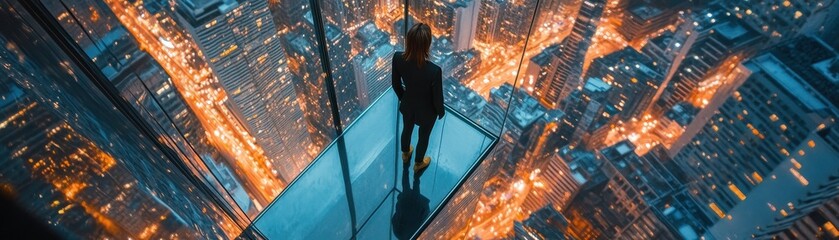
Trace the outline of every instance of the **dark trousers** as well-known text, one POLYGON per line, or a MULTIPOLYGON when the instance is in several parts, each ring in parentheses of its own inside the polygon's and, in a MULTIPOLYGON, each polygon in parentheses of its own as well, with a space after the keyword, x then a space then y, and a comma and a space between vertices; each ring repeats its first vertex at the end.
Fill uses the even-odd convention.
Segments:
MULTIPOLYGON (((419 126, 419 132, 418 141, 416 149, 415 160, 417 162, 421 162, 424 157, 428 147, 428 144, 434 123, 432 122, 426 126, 422 125, 419 126)), ((408 152, 410 147, 411 139, 414 127, 416 123, 412 116, 403 114, 403 129, 401 137, 401 150, 404 152, 408 152)))

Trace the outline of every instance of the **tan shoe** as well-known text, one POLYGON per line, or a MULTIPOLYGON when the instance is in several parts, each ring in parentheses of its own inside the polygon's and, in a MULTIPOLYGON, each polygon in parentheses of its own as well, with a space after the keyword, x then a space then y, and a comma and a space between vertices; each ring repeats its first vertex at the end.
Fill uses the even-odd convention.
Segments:
POLYGON ((413 151, 414 150, 412 146, 409 146, 409 151, 407 152, 402 152, 402 153, 403 164, 407 164, 406 165, 410 163, 410 159, 413 151))
POLYGON ((418 172, 425 169, 426 168, 430 165, 431 157, 425 156, 427 157, 424 157, 422 162, 419 162, 415 164, 414 169, 415 172, 418 172))

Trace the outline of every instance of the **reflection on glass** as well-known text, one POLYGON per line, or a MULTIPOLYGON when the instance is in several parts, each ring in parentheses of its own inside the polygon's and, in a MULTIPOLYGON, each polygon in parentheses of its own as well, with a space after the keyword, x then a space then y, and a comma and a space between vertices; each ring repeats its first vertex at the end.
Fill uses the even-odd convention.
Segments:
POLYGON ((98 238, 102 237, 123 238, 185 238, 232 237, 241 232, 240 226, 205 192, 196 187, 180 166, 179 159, 170 159, 148 138, 120 113, 85 75, 76 74, 82 72, 47 35, 20 6, 7 1, 0 4, 0 19, 6 26, 0 30, 0 72, 0 141, 3 145, 0 149, 0 185, 3 191, 18 199, 19 204, 49 225, 59 234, 71 238, 98 238))
POLYGON ((97 1, 48 1, 44 3, 60 22, 62 26, 118 89, 123 97, 131 103, 159 133, 161 138, 174 149, 179 149, 186 159, 194 175, 203 176, 208 183, 216 188, 231 206, 237 209, 241 207, 244 212, 255 212, 251 208, 248 196, 239 179, 230 169, 231 159, 210 143, 206 132, 197 116, 189 106, 182 94, 178 92, 169 75, 149 54, 140 50, 140 46, 107 7, 104 3, 97 1), (81 16, 94 16, 88 18, 81 16))
POLYGON ((346 126, 354 120, 374 99, 382 94, 390 86, 389 77, 392 55, 397 47, 397 36, 402 35, 402 29, 396 26, 403 13, 402 1, 358 0, 327 0, 320 3, 331 73, 335 86, 336 96, 342 124, 346 126))
MULTIPOLYGON (((218 149, 224 157, 219 159, 211 159, 201 156, 213 175, 220 179, 224 179, 222 183, 242 210, 250 215, 255 215, 283 189, 286 180, 282 179, 278 170, 274 168, 271 159, 259 141, 249 123, 234 105, 237 99, 219 87, 219 74, 212 70, 213 62, 203 58, 213 53, 200 51, 198 41, 189 36, 202 36, 187 32, 186 26, 180 23, 181 16, 163 3, 133 4, 123 1, 103 1, 109 7, 100 13, 105 16, 111 11, 139 45, 168 73, 174 87, 183 97, 207 134, 208 141, 218 149)), ((168 113, 177 118, 179 114, 189 114, 186 112, 168 113)), ((237 48, 231 45, 229 49, 237 48)), ((253 117, 259 114, 248 116, 253 117)))

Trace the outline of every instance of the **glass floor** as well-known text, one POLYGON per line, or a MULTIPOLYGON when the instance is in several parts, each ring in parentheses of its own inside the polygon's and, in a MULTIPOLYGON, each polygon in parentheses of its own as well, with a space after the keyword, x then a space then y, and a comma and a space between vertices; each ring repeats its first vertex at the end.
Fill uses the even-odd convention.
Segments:
MULTIPOLYGON (((246 234, 257 238, 276 239, 408 239, 418 234, 418 230, 429 223, 444 204, 480 163, 497 140, 496 136, 448 108, 446 116, 435 124, 427 153, 433 160, 427 169, 415 175, 412 166, 404 166, 401 160, 398 140, 402 121, 397 109, 397 99, 392 90, 388 90, 373 103, 369 108, 316 158, 253 222, 246 234)), ((412 145, 416 146, 418 127, 415 127, 412 145)))

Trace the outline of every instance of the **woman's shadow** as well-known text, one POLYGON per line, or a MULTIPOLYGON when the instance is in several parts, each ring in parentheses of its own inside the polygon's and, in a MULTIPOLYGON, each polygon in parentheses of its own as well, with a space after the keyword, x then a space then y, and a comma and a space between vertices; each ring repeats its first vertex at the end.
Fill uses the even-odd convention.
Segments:
POLYGON ((414 177, 413 188, 411 188, 409 181, 409 164, 403 165, 402 180, 402 191, 398 194, 397 199, 396 208, 391 220, 393 231, 397 239, 409 239, 415 234, 429 214, 429 199, 420 193, 420 176, 424 173, 427 168, 421 171, 416 173, 414 177))

